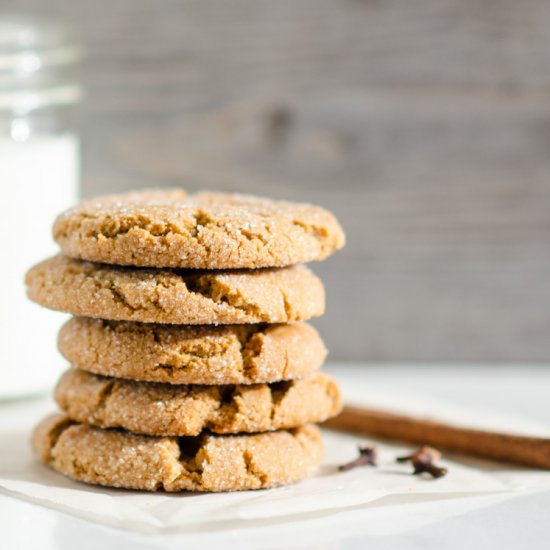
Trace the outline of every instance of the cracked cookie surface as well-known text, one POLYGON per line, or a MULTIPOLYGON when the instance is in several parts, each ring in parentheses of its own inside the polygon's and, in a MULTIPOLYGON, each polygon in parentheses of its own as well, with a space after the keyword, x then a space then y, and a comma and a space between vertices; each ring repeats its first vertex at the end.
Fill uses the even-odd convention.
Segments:
POLYGON ((281 267, 325 258, 344 245, 344 233, 334 216, 325 209, 308 204, 277 201, 245 195, 214 193, 203 193, 188 195, 182 190, 145 191, 99 197, 85 201, 59 216, 54 224, 53 235, 65 254, 75 258, 120 265, 215 269, 273 267, 281 267))
POLYGON ((74 317, 61 328, 58 339, 58 347, 66 359, 77 368, 98 374, 138 380, 176 384, 249 384, 292 379, 318 370, 326 357, 326 349, 317 331, 307 323, 295 322, 287 324, 264 325, 260 324, 208 326, 164 325, 74 317))
POLYGON ((26 275, 27 293, 30 299, 46 307, 80 316, 108 319, 173 324, 279 323, 319 316, 324 312, 324 288, 320 280, 306 267, 299 265, 286 268, 215 272, 186 270, 132 268, 91 263, 59 255, 37 264, 26 275))
POLYGON ((121 430, 108 430, 72 422, 67 416, 58 414, 47 418, 38 425, 33 434, 32 441, 35 452, 42 462, 63 474, 74 479, 96 485, 145 490, 220 492, 267 488, 293 483, 312 474, 319 466, 322 456, 322 442, 319 430, 310 424, 297 429, 257 434, 224 436, 207 434, 194 437, 158 437, 137 435, 121 430))
POLYGON ((212 386, 188 385, 174 385, 124 380, 96 375, 75 369, 69 369, 61 378, 56 388, 55 397, 59 406, 72 420, 105 428, 121 428, 139 434, 159 436, 195 436, 205 430, 220 434, 250 433, 295 428, 305 424, 322 422, 338 414, 343 406, 338 385, 326 373, 317 373, 298 380, 280 382, 268 384, 212 386))

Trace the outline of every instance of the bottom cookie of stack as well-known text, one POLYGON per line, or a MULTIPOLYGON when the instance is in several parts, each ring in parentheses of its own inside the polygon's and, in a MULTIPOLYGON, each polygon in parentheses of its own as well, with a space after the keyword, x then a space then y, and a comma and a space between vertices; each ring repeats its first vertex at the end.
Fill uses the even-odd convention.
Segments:
POLYGON ((145 490, 219 492, 269 488, 292 483, 309 476, 318 468, 322 457, 322 439, 317 427, 310 425, 288 430, 242 435, 205 435, 178 437, 162 437, 138 435, 123 430, 99 428, 75 422, 62 413, 44 419, 34 431, 32 442, 36 453, 43 462, 61 473, 79 481, 104 486, 145 490))

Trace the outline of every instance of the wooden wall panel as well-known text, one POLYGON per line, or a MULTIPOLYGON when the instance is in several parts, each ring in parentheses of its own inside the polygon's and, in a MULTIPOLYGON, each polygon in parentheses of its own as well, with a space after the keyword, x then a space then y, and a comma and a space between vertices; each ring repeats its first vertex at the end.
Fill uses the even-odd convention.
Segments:
POLYGON ((472 360, 547 361, 550 356, 550 53, 550 3, 543 0, 512 1, 388 0, 233 0, 163 0, 74 1, 4 0, 11 7, 61 15, 78 26, 89 53, 85 68, 88 97, 82 111, 85 194, 156 185, 221 188, 317 202, 334 209, 348 232, 348 248, 327 262, 313 266, 325 279, 329 295, 329 312, 319 323, 335 358, 397 360, 472 360))

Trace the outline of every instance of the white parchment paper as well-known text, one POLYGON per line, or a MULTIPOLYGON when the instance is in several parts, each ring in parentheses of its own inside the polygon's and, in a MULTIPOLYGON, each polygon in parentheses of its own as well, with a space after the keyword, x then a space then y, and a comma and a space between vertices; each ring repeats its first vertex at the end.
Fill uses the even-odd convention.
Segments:
MULTIPOLYGON (((325 431, 325 460, 317 476, 294 485, 277 489, 226 494, 151 494, 92 487, 70 480, 43 466, 33 457, 28 442, 30 431, 41 415, 53 409, 51 402, 44 400, 30 404, 16 404, 11 409, 11 421, 4 414, 0 423, 0 491, 92 521, 120 528, 149 533, 188 533, 190 537, 202 534, 277 526, 278 533, 284 533, 284 527, 299 521, 309 522, 321 519, 325 528, 335 521, 360 522, 362 533, 382 534, 399 532, 528 492, 550 489, 550 473, 473 461, 442 460, 442 464, 449 468, 449 474, 440 480, 429 480, 410 475, 411 465, 395 463, 395 456, 409 452, 410 448, 379 444, 380 464, 378 468, 364 467, 342 473, 336 467, 357 457, 357 444, 365 442, 361 438, 325 431)), ((542 434, 548 432, 548 426, 535 425, 520 418, 506 418, 463 410, 416 396, 399 394, 400 409, 425 414, 436 411, 439 418, 451 417, 455 421, 486 427, 496 426, 542 434)), ((343 385, 349 401, 384 406, 384 399, 395 404, 395 391, 381 387, 358 388, 355 384, 343 385)))

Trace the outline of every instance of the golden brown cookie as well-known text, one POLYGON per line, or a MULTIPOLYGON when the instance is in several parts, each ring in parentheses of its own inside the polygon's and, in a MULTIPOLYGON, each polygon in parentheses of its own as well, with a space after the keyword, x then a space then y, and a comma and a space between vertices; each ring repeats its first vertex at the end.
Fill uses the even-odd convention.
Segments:
POLYGON ((344 234, 338 222, 330 212, 310 204, 275 201, 251 196, 216 193, 203 193, 189 196, 181 189, 133 192, 125 194, 99 197, 85 201, 58 217, 54 226, 54 237, 66 255, 76 258, 119 265, 213 269, 273 267, 281 267, 325 258, 344 245, 344 234))
POLYGON ((322 442, 319 430, 311 425, 291 430, 247 435, 202 435, 194 437, 157 437, 137 435, 121 430, 108 430, 71 422, 65 415, 54 415, 43 420, 34 431, 32 442, 36 453, 42 462, 65 475, 90 484, 145 490, 220 492, 265 488, 289 484, 311 475, 319 465, 322 457, 322 442))
POLYGON ((106 320, 74 317, 62 327, 57 343, 62 354, 77 368, 98 374, 137 380, 178 384, 248 384, 293 379, 315 371, 321 367, 326 356, 326 349, 316 330, 306 323, 233 325, 207 326, 165 325, 106 320))
POLYGON ((106 265, 71 259, 64 256, 55 256, 34 266, 26 275, 27 292, 30 299, 46 307, 82 316, 109 319, 159 323, 192 324, 277 323, 310 318, 322 314, 324 310, 324 289, 322 283, 309 269, 300 265, 287 268, 215 272, 184 270, 131 268, 106 265))
POLYGON ((316 373, 299 380, 279 382, 268 384, 212 386, 190 385, 175 385, 133 381, 101 376, 71 368, 61 377, 55 392, 55 398, 60 407, 72 420, 107 428, 122 428, 138 434, 161 436, 195 436, 206 430, 221 434, 261 432, 300 427, 304 424, 321 422, 338 414, 342 407, 341 393, 335 382, 326 373, 316 373))

